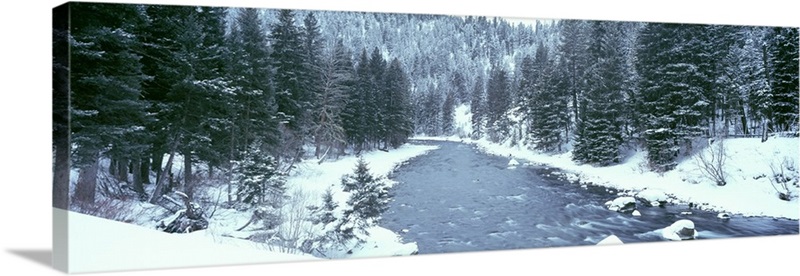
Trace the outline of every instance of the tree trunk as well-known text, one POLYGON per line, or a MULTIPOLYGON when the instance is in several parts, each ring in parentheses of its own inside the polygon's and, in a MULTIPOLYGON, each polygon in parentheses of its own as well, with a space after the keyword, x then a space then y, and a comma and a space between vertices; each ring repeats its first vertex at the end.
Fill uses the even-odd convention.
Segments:
POLYGON ((117 175, 117 166, 118 160, 112 157, 111 157, 109 161, 109 165, 107 168, 107 170, 108 174, 116 179, 118 178, 117 175))
POLYGON ((150 159, 148 158, 143 158, 140 163, 138 172, 142 181, 143 184, 151 184, 149 177, 150 167, 150 159))
POLYGON ((75 193, 74 196, 74 200, 90 204, 94 204, 96 195, 97 181, 97 176, 99 164, 97 154, 95 154, 91 159, 89 164, 87 164, 80 169, 80 171, 75 193))
POLYGON ((54 208, 58 208, 68 210, 69 206, 70 167, 69 137, 67 133, 66 135, 53 138, 55 150, 54 155, 53 184, 52 203, 54 208))
POLYGON ((318 133, 319 131, 318 130, 314 137, 315 143, 315 156, 318 160, 320 158, 321 150, 321 139, 319 133, 318 133))
POLYGON ((156 172, 156 183, 162 176, 162 172, 163 158, 164 154, 162 151, 158 150, 154 150, 152 153, 152 157, 151 168, 152 171, 156 172))
POLYGON ((183 153, 184 167, 184 189, 185 193, 188 197, 188 201, 193 201, 194 182, 192 178, 192 165, 191 150, 185 149, 183 153))
POLYGON ((741 103, 742 108, 741 121, 743 134, 746 135, 750 134, 749 133, 747 122, 747 115, 746 110, 743 103, 742 105, 741 103))
MULTIPOLYGON (((166 176, 170 173, 160 173, 160 175, 157 179, 155 188, 149 202, 153 204, 156 204, 164 192, 164 187, 166 186, 167 178, 166 176)), ((170 172, 176 151, 177 143, 173 143, 171 147, 168 160, 163 172, 170 172)))
POLYGON ((124 158, 120 158, 117 163, 117 165, 116 170, 117 170, 116 174, 115 174, 118 180, 122 182, 128 182, 128 159, 124 158))
POLYGON ((134 159, 132 163, 134 174, 133 172, 132 186, 134 190, 139 196, 139 200, 146 200, 146 195, 143 184, 141 171, 141 167, 142 162, 140 160, 134 159))

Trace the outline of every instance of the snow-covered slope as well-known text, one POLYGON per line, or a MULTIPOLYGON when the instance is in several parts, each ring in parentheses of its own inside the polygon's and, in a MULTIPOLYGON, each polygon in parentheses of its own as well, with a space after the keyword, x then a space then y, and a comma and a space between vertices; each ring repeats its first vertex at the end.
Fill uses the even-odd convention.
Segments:
POLYGON ((73 212, 69 212, 69 272, 74 273, 184 267, 193 266, 208 266, 240 264, 302 261, 317 260, 313 256, 288 254, 273 252, 265 249, 263 244, 249 242, 244 240, 214 236, 205 231, 199 231, 188 234, 170 234, 143 227, 73 212))

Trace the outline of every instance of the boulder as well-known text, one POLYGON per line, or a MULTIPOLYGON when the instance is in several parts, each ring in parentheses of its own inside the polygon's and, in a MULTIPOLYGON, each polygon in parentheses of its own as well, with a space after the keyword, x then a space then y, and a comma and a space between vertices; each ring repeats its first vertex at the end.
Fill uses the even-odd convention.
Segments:
POLYGON ((668 240, 678 241, 685 240, 691 240, 697 238, 697 231, 694 224, 691 220, 686 219, 682 219, 663 229, 662 230, 662 237, 668 240))
POLYGON ((605 203, 606 207, 610 210, 620 212, 633 212, 636 208, 636 201, 634 197, 626 196, 622 196, 624 197, 619 197, 613 200, 605 203))
POLYGON ((512 158, 508 163, 508 168, 517 168, 515 167, 519 166, 519 162, 512 158))
POLYGON ((650 205, 655 207, 665 205, 668 201, 669 197, 664 191, 657 189, 644 189, 635 195, 636 199, 637 198, 646 204, 650 205))
POLYGON ((597 245, 616 245, 623 244, 623 242, 616 236, 612 234, 613 235, 608 236, 596 244, 597 245))

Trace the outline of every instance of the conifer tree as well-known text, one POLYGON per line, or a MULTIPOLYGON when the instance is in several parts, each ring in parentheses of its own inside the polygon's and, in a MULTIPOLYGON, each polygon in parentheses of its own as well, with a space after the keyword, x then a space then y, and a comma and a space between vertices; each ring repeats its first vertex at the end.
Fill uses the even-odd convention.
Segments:
POLYGON ((583 117, 576 131, 577 136, 574 149, 573 160, 582 163, 587 163, 599 165, 607 165, 620 162, 620 148, 622 141, 622 121, 623 90, 622 86, 624 77, 622 46, 622 34, 618 27, 617 23, 596 21, 592 23, 592 44, 590 48, 591 66, 586 70, 587 87, 585 105, 583 109, 583 117))
POLYGON ((798 91, 800 91, 798 84, 798 36, 798 28, 790 28, 774 27, 769 31, 767 39, 767 77, 771 90, 771 97, 770 112, 772 116, 771 120, 772 128, 776 131, 787 131, 792 130, 797 131, 798 121, 798 91))
POLYGON ((637 69, 641 76, 640 88, 645 141, 648 154, 648 161, 653 171, 664 172, 674 168, 681 149, 689 143, 691 138, 702 135, 703 131, 701 125, 703 112, 708 104, 704 96, 703 77, 698 68, 697 51, 686 50, 693 36, 692 29, 698 26, 685 26, 678 24, 661 24, 653 23, 646 26, 641 32, 637 52, 637 69))
POLYGON ((72 28, 70 87, 71 112, 70 110, 71 141, 75 146, 72 162, 80 171, 74 197, 77 201, 91 204, 95 202, 99 157, 126 158, 148 150, 148 134, 143 126, 149 121, 146 113, 147 103, 139 100, 142 94, 142 83, 149 78, 142 71, 141 56, 138 52, 142 42, 136 31, 144 22, 144 15, 138 7, 133 5, 84 3, 72 3, 71 8, 72 28))
POLYGON ((480 139, 484 134, 485 111, 484 90, 484 86, 482 77, 478 76, 473 86, 472 91, 470 106, 470 110, 472 114, 471 121, 473 131, 471 134, 472 139, 480 139))
POLYGON ((307 59, 304 51, 300 28, 295 25, 294 14, 292 10, 283 9, 278 12, 278 22, 271 26, 269 37, 272 48, 270 56, 275 72, 274 79, 275 97, 277 105, 277 115, 281 120, 282 140, 285 157, 296 158, 300 154, 307 135, 310 117, 307 111, 311 109, 311 90, 309 78, 310 71, 305 62, 307 59))
POLYGON ((382 178, 374 176, 370 173, 368 165, 363 158, 359 158, 353 173, 344 176, 342 180, 342 185, 345 191, 350 192, 350 196, 347 202, 350 207, 344 211, 343 218, 340 222, 339 230, 345 241, 355 239, 359 242, 363 242, 364 238, 369 235, 368 228, 377 225, 380 215, 387 209, 390 198, 388 192, 388 187, 382 178))
POLYGON ((507 73, 505 69, 496 66, 491 70, 491 75, 487 87, 486 109, 487 121, 487 133, 492 141, 498 142, 507 137, 509 129, 509 123, 505 115, 510 106, 510 96, 509 81, 507 73))
POLYGON ((409 137, 413 134, 414 125, 412 119, 412 109, 410 101, 410 87, 409 80, 399 60, 395 58, 390 63, 384 77, 384 85, 386 93, 385 102, 385 107, 384 124, 386 128, 386 137, 384 142, 390 146, 396 148, 405 143, 409 137))
POLYGON ((526 117, 529 124, 528 137, 533 144, 533 148, 545 152, 555 152, 561 150, 561 145, 565 142, 562 133, 564 126, 568 124, 567 101, 569 94, 567 90, 559 86, 559 81, 564 81, 563 76, 554 75, 556 66, 552 61, 547 46, 540 42, 534 57, 528 64, 528 73, 535 77, 526 78, 525 87, 531 87, 526 97, 530 97, 525 103, 527 112, 526 117))

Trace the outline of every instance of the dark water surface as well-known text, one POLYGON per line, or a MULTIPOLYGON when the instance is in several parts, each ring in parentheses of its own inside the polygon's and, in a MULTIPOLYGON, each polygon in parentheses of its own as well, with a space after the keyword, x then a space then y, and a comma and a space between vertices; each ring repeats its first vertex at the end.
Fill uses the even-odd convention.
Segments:
POLYGON ((398 169, 391 177, 398 182, 391 191, 394 200, 383 216, 381 225, 402 235, 405 242, 417 242, 420 254, 585 245, 593 245, 611 234, 618 236, 624 243, 662 241, 659 230, 681 219, 692 219, 699 234, 697 239, 798 234, 798 220, 734 216, 728 221, 717 219, 717 213, 691 209, 687 206, 648 207, 638 206, 641 217, 610 211, 603 204, 617 197, 617 192, 602 187, 581 185, 563 179, 557 170, 545 167, 521 165, 515 169, 508 169, 508 158, 482 153, 470 145, 452 142, 426 142, 419 143, 440 145, 439 149, 413 159, 398 169))

